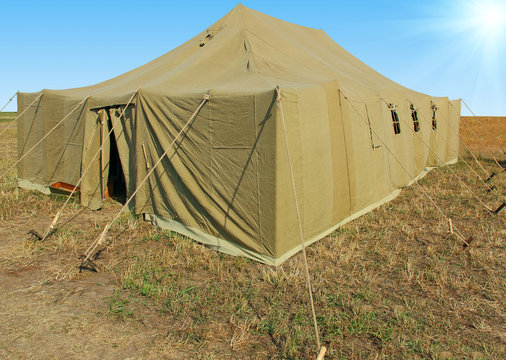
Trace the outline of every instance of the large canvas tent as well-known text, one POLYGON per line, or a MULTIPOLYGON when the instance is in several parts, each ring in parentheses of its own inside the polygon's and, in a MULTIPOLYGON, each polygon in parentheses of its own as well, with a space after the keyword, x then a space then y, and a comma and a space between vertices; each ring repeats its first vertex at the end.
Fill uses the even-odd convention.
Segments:
POLYGON ((340 47, 324 31, 294 25, 239 5, 223 18, 178 48, 136 69, 110 80, 91 86, 66 90, 44 90, 38 93, 19 93, 18 112, 22 111, 41 94, 20 119, 18 125, 18 153, 23 155, 81 102, 77 109, 18 164, 19 187, 49 192, 49 185, 59 182, 76 185, 84 169, 90 167, 80 186, 80 204, 92 209, 100 209, 111 173, 120 171, 128 197, 132 194, 207 95, 209 99, 136 195, 131 208, 157 225, 169 228, 224 252, 245 256, 270 264, 278 265, 301 249, 294 197, 281 117, 286 120, 286 130, 305 244, 316 241, 346 222, 394 198, 402 188, 423 175, 430 167, 456 161, 461 102, 441 97, 433 97, 410 90, 379 74, 340 47), (114 136, 106 137, 112 126, 114 136), (93 158, 103 143, 103 149, 93 158))

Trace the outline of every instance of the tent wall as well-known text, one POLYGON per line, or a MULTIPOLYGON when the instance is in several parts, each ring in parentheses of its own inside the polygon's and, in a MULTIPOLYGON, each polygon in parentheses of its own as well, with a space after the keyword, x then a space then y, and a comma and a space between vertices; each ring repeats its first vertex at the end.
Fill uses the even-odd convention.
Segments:
MULTIPOLYGON (((79 165, 82 154, 83 140, 83 119, 86 113, 86 103, 77 109, 23 159, 18 165, 18 175, 21 184, 36 184, 46 188, 50 185, 59 181, 71 184, 76 183, 80 173, 79 165)), ((43 94, 41 98, 30 107, 18 120, 18 158, 26 153, 58 123, 76 107, 82 99, 78 100, 60 96, 54 96, 43 94)), ((18 112, 20 113, 40 94, 27 94, 19 93, 18 98, 18 112)))
MULTIPOLYGON (((262 93, 238 94, 211 92, 211 97, 146 183, 135 198, 135 212, 155 215, 161 224, 165 220, 170 220, 174 229, 174 222, 185 231, 192 232, 195 239, 237 254, 245 250, 262 261, 269 262, 268 258, 273 256, 275 248, 274 225, 274 137, 274 90, 262 93), (208 236, 201 236, 201 231, 208 236)), ((186 97, 170 97, 140 92, 139 100, 137 136, 137 178, 139 182, 144 178, 148 170, 141 148, 144 144, 147 161, 152 167, 202 101, 202 96, 186 97)))
MULTIPOLYGON (((283 132, 280 119, 282 110, 287 126, 287 133, 305 242, 306 246, 330 233, 343 224, 396 197, 402 188, 409 185, 427 173, 432 132, 431 109, 431 97, 421 96, 415 100, 393 96, 391 102, 397 105, 396 109, 400 119, 401 133, 395 135, 390 109, 380 97, 366 101, 348 101, 338 89, 336 82, 324 86, 298 89, 283 89, 282 109, 278 106, 276 138, 276 254, 274 263, 278 264, 301 249, 300 239, 283 132), (415 132, 410 106, 414 102, 421 130, 415 132), (387 147, 395 154, 390 153, 387 147)), ((454 156, 447 153, 446 144, 457 141, 448 131, 448 122, 443 127, 444 131, 437 139, 438 151, 445 163, 453 160, 454 156)), ((447 99, 437 99, 440 108, 448 104, 447 99)), ((458 123, 458 118, 454 116, 451 121, 458 123)), ((446 116, 444 109, 438 116, 446 116)))
POLYGON ((454 162, 458 161, 459 138, 460 128, 461 101, 460 99, 459 99, 457 100, 450 100, 449 113, 449 129, 447 145, 447 155, 446 162, 454 162))
MULTIPOLYGON (((301 249, 281 114, 282 106, 306 245, 316 241, 339 226, 393 198, 416 177, 424 176, 426 166, 440 163, 428 148, 428 143, 444 162, 454 161, 458 138, 460 100, 449 103, 447 99, 422 96, 412 99, 391 95, 387 101, 396 104, 402 133, 394 134, 390 108, 378 95, 358 101, 346 98, 335 80, 321 85, 282 89, 282 104, 278 103, 276 90, 241 94, 211 91, 210 98, 141 189, 132 203, 132 209, 157 224, 179 232, 224 252, 247 256, 276 266, 301 249), (421 131, 414 133, 410 104, 416 105, 421 131), (438 131, 432 129, 432 103, 437 105, 438 131)), ((127 197, 133 192, 201 103, 203 95, 170 96, 140 91, 135 105, 130 105, 120 120, 124 105, 88 110, 86 104, 65 122, 19 165, 20 178, 30 181, 29 188, 46 187, 57 180, 75 184, 103 143, 104 148, 94 160, 81 185, 81 205, 94 209, 100 209, 108 176, 109 156, 107 135, 112 124, 127 187, 127 197)), ((20 151, 31 146, 79 103, 75 100, 44 97, 20 119, 18 134, 20 151)), ((34 95, 20 97, 20 111, 34 99, 34 95)))

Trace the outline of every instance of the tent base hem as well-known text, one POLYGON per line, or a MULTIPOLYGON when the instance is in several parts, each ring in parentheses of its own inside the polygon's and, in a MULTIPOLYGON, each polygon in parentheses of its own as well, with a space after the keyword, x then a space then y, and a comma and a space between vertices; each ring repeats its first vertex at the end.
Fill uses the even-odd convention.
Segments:
MULTIPOLYGON (((144 213, 144 219, 161 228, 171 230, 188 237, 209 247, 220 252, 235 256, 242 256, 270 265, 278 266, 289 258, 302 250, 302 245, 299 245, 288 251, 278 258, 274 258, 270 256, 259 254, 231 242, 205 233, 197 229, 185 225, 177 221, 169 219, 156 215, 144 213)), ((308 246, 330 234, 338 228, 396 198, 402 192, 402 188, 395 190, 384 198, 368 206, 344 219, 337 224, 304 242, 304 246, 308 246)), ((426 167, 416 178, 406 185, 406 187, 411 185, 422 178, 436 167, 426 167)), ((443 165, 455 164, 458 159, 454 159, 443 165)))
POLYGON ((34 191, 38 191, 46 195, 50 195, 50 190, 48 186, 45 186, 31 181, 26 179, 18 178, 18 187, 22 188, 22 189, 34 191))

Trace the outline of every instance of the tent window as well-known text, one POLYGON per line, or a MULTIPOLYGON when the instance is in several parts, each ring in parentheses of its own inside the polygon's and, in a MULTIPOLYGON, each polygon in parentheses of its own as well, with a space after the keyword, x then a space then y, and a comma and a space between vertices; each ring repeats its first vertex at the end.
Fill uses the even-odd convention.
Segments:
POLYGON ((420 125, 416 108, 413 105, 410 106, 411 111, 411 115, 413 122, 413 127, 415 132, 419 132, 420 130, 420 125))
POLYGON ((399 117, 395 109, 391 109, 391 115, 393 123, 394 132, 395 134, 399 134, 401 133, 399 117))
POLYGON ((432 107, 432 129, 435 130, 437 129, 437 123, 436 114, 437 108, 434 104, 432 107))

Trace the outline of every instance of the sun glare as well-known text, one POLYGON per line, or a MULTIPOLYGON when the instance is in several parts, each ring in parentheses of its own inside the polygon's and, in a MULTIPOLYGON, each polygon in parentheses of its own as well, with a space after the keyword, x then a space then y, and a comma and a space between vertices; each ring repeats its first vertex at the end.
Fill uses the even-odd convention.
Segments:
POLYGON ((484 35, 494 37, 498 35, 506 29, 506 7, 504 4, 492 2, 480 2, 475 5, 476 7, 475 11, 477 24, 481 29, 484 35))

